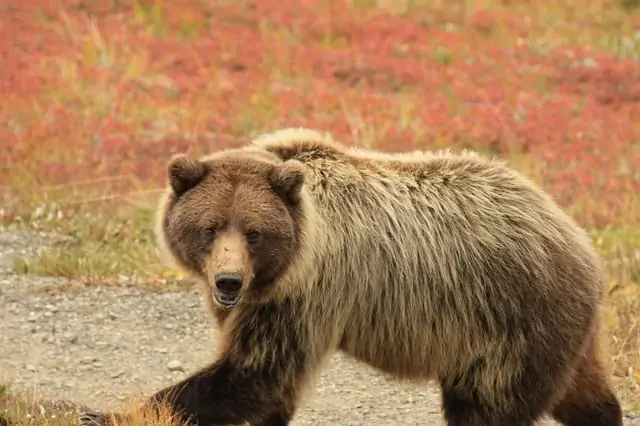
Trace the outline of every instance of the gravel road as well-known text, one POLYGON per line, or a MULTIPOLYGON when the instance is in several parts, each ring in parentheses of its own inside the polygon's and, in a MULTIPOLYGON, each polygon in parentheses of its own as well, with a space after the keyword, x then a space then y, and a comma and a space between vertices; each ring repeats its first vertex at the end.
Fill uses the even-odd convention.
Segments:
MULTIPOLYGON (((4 230, 0 234, 0 382, 9 382, 15 391, 26 392, 51 400, 67 400, 99 410, 117 409, 123 398, 140 393, 147 395, 180 379, 212 359, 216 334, 213 330, 196 291, 160 293, 148 292, 140 289, 93 286, 70 288, 64 280, 54 278, 15 276, 8 271, 14 258, 33 252, 46 244, 47 236, 4 230)), ((297 415, 292 425, 414 425, 437 426, 444 425, 440 411, 439 392, 434 387, 395 383, 365 366, 337 354, 323 373, 315 389, 297 415)), ((640 426, 640 419, 629 419, 627 425, 640 426)), ((544 422, 548 426, 556 423, 544 422)))

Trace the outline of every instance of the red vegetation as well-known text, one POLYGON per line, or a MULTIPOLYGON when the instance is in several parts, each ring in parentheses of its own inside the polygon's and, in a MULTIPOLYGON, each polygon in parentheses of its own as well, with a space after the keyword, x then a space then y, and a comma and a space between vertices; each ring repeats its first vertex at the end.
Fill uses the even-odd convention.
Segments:
POLYGON ((33 185, 62 183, 102 176, 133 175, 152 186, 162 183, 165 162, 171 153, 188 149, 206 150, 239 143, 255 133, 283 126, 301 125, 329 130, 343 140, 395 151, 439 147, 486 149, 513 158, 525 156, 542 183, 564 206, 587 200, 583 219, 603 226, 625 212, 630 194, 640 194, 640 63, 583 46, 539 47, 537 21, 506 8, 473 12, 463 19, 437 10, 394 16, 380 9, 351 5, 345 0, 191 2, 69 0, 56 2, 11 0, 0 5, 0 89, 0 178, 4 191, 26 181, 33 185))

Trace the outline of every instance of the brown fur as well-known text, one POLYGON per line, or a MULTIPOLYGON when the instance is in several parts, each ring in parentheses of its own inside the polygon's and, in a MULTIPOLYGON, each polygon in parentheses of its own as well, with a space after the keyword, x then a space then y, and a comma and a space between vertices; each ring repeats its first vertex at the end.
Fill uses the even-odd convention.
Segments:
POLYGON ((170 187, 160 204, 157 235, 167 257, 203 280, 206 300, 222 330, 221 354, 217 362, 190 378, 155 395, 152 400, 172 395, 174 407, 200 425, 248 422, 255 425, 287 425, 301 402, 300 398, 330 355, 338 349, 399 379, 436 380, 442 385, 444 414, 449 426, 529 426, 547 412, 569 426, 583 425, 586 417, 593 426, 621 426, 621 409, 606 380, 596 350, 603 291, 602 270, 585 232, 532 182, 500 162, 467 151, 457 155, 450 152, 387 154, 344 146, 313 130, 288 129, 260 137, 244 148, 221 151, 198 161, 180 155, 172 159, 169 170, 170 187), (213 299, 216 273, 237 273, 243 277, 240 303, 228 310, 213 299), (202 236, 213 223, 219 227, 215 239, 202 236), (261 231, 259 242, 249 243, 249 229, 261 231))

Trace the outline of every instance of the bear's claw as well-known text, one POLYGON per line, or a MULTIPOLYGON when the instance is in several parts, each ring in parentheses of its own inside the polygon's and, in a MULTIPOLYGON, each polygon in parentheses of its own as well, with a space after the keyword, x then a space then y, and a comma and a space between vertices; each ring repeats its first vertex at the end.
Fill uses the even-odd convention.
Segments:
POLYGON ((78 418, 78 424, 81 426, 102 426, 106 424, 104 421, 105 419, 103 414, 91 412, 86 412, 80 414, 78 418))
POLYGON ((80 426, 107 426, 115 424, 117 425, 121 419, 121 416, 111 413, 85 412, 80 414, 78 418, 78 422, 80 426))

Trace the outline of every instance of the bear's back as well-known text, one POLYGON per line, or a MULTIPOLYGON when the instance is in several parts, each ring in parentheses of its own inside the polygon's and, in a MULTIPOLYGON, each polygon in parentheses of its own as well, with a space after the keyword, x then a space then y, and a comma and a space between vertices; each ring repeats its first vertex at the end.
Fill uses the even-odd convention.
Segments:
POLYGON ((392 154, 345 147, 320 134, 288 131, 258 140, 257 145, 285 160, 297 160, 308 166, 305 184, 315 210, 314 250, 319 253, 320 280, 314 300, 322 300, 327 294, 346 295, 330 301, 332 307, 322 306, 323 312, 335 312, 345 330, 342 340, 343 349, 362 360, 380 355, 379 368, 391 357, 403 358, 406 366, 441 364, 454 350, 478 355, 525 338, 512 327, 535 327, 539 321, 551 330, 558 323, 556 339, 572 339, 571 329, 585 329, 602 294, 602 274, 585 232, 530 180, 498 161, 470 152, 455 154, 447 151, 392 154), (468 330, 469 335, 461 335, 459 330, 468 330), (381 354, 383 348, 394 353, 381 354))

